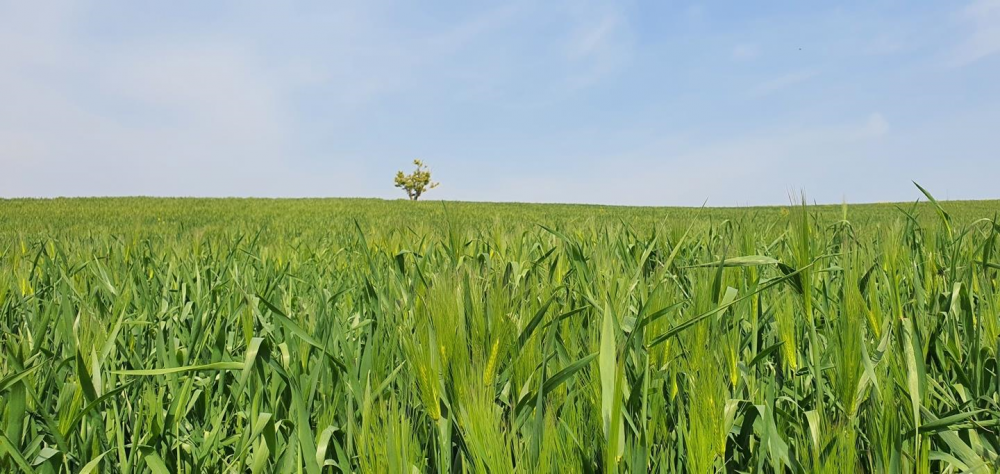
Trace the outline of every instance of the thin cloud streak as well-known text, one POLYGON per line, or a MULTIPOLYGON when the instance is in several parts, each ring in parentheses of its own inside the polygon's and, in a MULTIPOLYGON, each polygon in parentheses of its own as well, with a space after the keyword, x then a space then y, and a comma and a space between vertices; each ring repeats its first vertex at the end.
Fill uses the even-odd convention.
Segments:
POLYGON ((764 97, 792 87, 816 77, 819 73, 814 70, 803 70, 782 75, 761 83, 753 89, 752 94, 755 97, 764 97))
POLYGON ((963 29, 969 32, 952 53, 950 64, 954 67, 960 67, 969 65, 1000 52, 1000 0, 976 0, 959 11, 958 20, 963 29))

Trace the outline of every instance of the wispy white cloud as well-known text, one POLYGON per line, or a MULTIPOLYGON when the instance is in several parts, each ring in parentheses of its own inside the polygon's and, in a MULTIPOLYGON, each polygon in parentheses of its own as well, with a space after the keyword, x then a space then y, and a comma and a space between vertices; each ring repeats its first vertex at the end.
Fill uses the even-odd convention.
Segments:
POLYGON ((766 96, 794 86, 809 80, 819 75, 818 71, 812 70, 803 70, 785 74, 768 80, 757 85, 752 91, 752 95, 756 97, 766 96))
POLYGON ((522 2, 469 13, 446 22, 407 23, 404 27, 381 6, 345 6, 306 17, 293 9, 244 10, 242 23, 226 23, 224 28, 138 28, 115 40, 80 32, 93 27, 94 13, 75 3, 58 4, 0 3, 0 167, 0 192, 7 195, 137 194, 372 195, 373 166, 335 149, 322 151, 304 144, 300 126, 310 126, 292 100, 301 88, 313 94, 310 106, 324 109, 317 120, 332 122, 331 135, 354 115, 402 98, 461 97, 506 106, 554 101, 594 84, 627 62, 634 41, 626 12, 615 3, 599 1, 586 5, 535 5, 522 2), (512 25, 561 25, 542 46, 508 29, 512 25), (342 178, 326 183, 316 164, 302 161, 301 151, 311 155, 324 154, 323 163, 342 178), (264 21, 277 27, 293 27, 278 35, 244 32, 264 21), (534 71, 525 68, 524 58, 535 58, 552 67, 534 71), (526 82, 535 88, 525 95, 526 82))
POLYGON ((311 54, 296 60, 294 66, 301 76, 315 84, 336 86, 338 102, 359 110, 379 101, 417 94, 436 88, 463 100, 492 101, 510 107, 543 102, 593 85, 629 62, 634 42, 631 26, 625 10, 612 1, 567 4, 516 2, 459 17, 450 21, 417 26, 397 24, 398 20, 379 14, 358 14, 367 19, 363 27, 345 24, 323 50, 324 60, 317 63, 311 54), (535 41, 516 32, 517 27, 546 29, 543 41, 535 41), (545 97, 525 93, 525 83, 531 83, 530 91, 545 97))
MULTIPOLYGON (((802 189, 823 202, 837 202, 849 188, 826 186, 832 176, 839 176, 854 171, 856 164, 866 162, 872 167, 879 139, 889 132, 889 123, 879 112, 867 116, 859 115, 847 121, 797 126, 768 126, 757 128, 752 133, 677 135, 624 149, 617 153, 593 158, 576 157, 575 161, 587 163, 554 176, 497 176, 494 187, 476 189, 476 193, 489 199, 504 200, 508 189, 519 189, 519 199, 540 202, 596 202, 627 205, 676 205, 699 206, 707 199, 709 205, 720 206, 755 204, 786 204, 788 191, 802 189)), ((846 197, 856 202, 873 198, 872 192, 854 190, 846 197)))
POLYGON ((897 53, 905 49, 906 45, 905 41, 901 38, 889 35, 881 35, 868 42, 861 51, 866 54, 875 56, 886 55, 897 53))
POLYGON ((611 14, 597 19, 597 24, 589 25, 577 34, 570 48, 569 57, 573 59, 585 58, 596 54, 608 48, 610 40, 619 26, 620 19, 617 15, 611 14))
POLYGON ((572 8, 568 16, 575 26, 571 29, 566 48, 566 58, 572 72, 565 82, 571 89, 578 89, 594 84, 607 74, 626 64, 632 54, 633 36, 628 19, 619 6, 609 3, 602 3, 580 8, 572 8))
POLYGON ((683 16, 686 20, 694 22, 700 22, 705 20, 709 15, 708 7, 703 3, 693 3, 684 8, 683 12, 683 16))
POLYGON ((760 54, 760 49, 758 45, 753 43, 742 43, 737 45, 733 48, 732 55, 732 59, 739 61, 748 61, 757 58, 760 54))
POLYGON ((881 113, 877 112, 873 112, 868 118, 861 135, 863 137, 879 137, 889 133, 889 123, 881 113))
POLYGON ((961 9, 957 16, 961 28, 967 32, 957 47, 952 51, 950 64, 955 67, 960 67, 973 63, 1000 52, 1000 0, 976 0, 961 9))
POLYGON ((111 44, 88 44, 71 35, 79 12, 71 9, 59 15, 37 15, 38 11, 27 9, 5 19, 2 26, 21 25, 25 28, 3 28, 4 42, 18 47, 0 51, 0 103, 0 130, 0 165, 8 170, 0 179, 0 192, 9 195, 164 194, 230 195, 252 193, 264 195, 281 191, 274 186, 277 179, 294 177, 288 161, 288 134, 292 122, 281 96, 281 88, 264 63, 254 54, 232 43, 208 37, 192 38, 187 42, 156 38, 111 44))

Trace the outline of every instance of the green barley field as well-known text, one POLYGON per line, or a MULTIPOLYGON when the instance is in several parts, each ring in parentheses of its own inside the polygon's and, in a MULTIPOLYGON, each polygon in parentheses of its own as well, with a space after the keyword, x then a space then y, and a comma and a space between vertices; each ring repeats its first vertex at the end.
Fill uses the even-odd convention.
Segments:
POLYGON ((565 473, 660 472, 710 473, 995 472, 1000 468, 1000 265, 998 201, 819 206, 799 204, 766 208, 652 208, 327 199, 317 200, 98 198, 0 201, 0 472, 177 472, 565 473))

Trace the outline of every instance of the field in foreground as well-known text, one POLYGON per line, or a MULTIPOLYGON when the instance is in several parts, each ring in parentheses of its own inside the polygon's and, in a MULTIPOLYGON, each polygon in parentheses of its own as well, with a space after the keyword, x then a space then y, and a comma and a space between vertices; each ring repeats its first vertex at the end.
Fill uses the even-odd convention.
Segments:
POLYGON ((368 200, 213 200, 128 198, 63 200, 0 200, 0 471, 5 472, 591 472, 996 472, 1000 447, 1000 299, 996 243, 1000 202, 728 209, 653 209, 585 206, 391 202, 368 200))

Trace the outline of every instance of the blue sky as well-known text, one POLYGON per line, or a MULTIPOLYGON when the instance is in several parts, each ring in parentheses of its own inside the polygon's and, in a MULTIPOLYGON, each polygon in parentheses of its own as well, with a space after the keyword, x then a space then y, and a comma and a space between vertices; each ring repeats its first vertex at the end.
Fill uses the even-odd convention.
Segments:
POLYGON ((0 196, 166 195, 171 196, 333 196, 402 197, 391 177, 417 157, 427 162, 442 185, 425 196, 430 199, 664 205, 784 204, 799 189, 818 202, 912 201, 920 195, 909 181, 918 181, 942 199, 1000 198, 1000 0, 961 2, 603 2, 599 1, 415 2, 83 1, 77 2, 0 0, 0 196))

